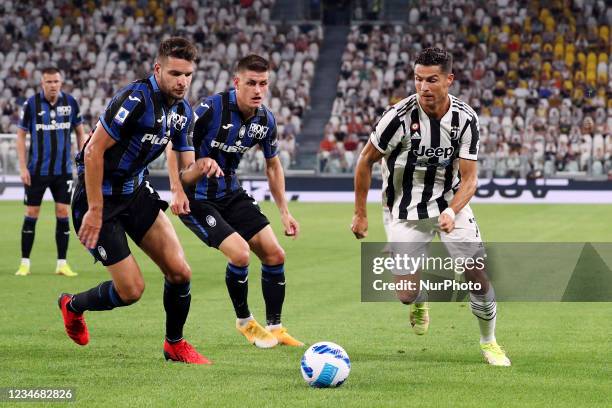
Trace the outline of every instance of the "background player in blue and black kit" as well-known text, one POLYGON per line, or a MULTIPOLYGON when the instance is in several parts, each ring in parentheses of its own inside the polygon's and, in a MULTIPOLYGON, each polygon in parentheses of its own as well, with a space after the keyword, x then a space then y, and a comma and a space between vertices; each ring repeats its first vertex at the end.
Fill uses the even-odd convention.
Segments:
POLYGON ((55 203, 56 225, 57 264, 55 273, 66 276, 76 276, 66 261, 66 257, 70 233, 68 213, 73 181, 72 172, 72 152, 71 131, 75 131, 78 148, 82 147, 85 136, 79 106, 72 96, 61 91, 62 79, 60 71, 55 67, 42 68, 41 83, 42 91, 30 97, 24 104, 17 132, 17 149, 21 178, 25 188, 24 204, 26 208, 21 237, 22 260, 16 275, 25 276, 30 273, 30 255, 34 240, 36 223, 39 216, 41 203, 46 189, 50 189, 55 203), (31 141, 26 164, 26 137, 28 132, 31 136, 31 141))
MULTIPOLYGON (((79 345, 88 344, 89 336, 82 312, 106 310, 129 305, 139 300, 144 290, 144 283, 141 271, 129 249, 126 234, 157 264, 165 276, 163 300, 166 316, 166 336, 164 344, 164 354, 167 359, 189 363, 206 364, 211 363, 183 339, 183 329, 190 307, 190 285, 191 271, 174 229, 164 212, 169 204, 162 200, 145 179, 147 165, 163 153, 170 139, 179 155, 192 154, 193 147, 188 144, 188 132, 191 126, 192 109, 184 98, 191 82, 197 51, 194 45, 185 39, 174 37, 163 41, 160 45, 153 76, 133 82, 115 95, 102 115, 93 133, 77 157, 79 180, 73 196, 73 219, 80 240, 107 269, 113 278, 89 290, 75 295, 61 294, 59 301, 67 334, 79 345)), ((209 159, 214 171, 219 170, 213 161, 209 159)))
POLYGON ((251 54, 238 62, 234 79, 235 89, 208 97, 194 108, 194 120, 193 142, 195 149, 196 165, 190 165, 181 175, 190 202, 185 202, 183 190, 178 182, 178 168, 174 159, 169 156, 168 164, 174 196, 172 209, 195 234, 208 245, 219 249, 227 258, 226 283, 237 317, 236 327, 251 343, 263 348, 273 347, 278 343, 295 346, 303 346, 301 342, 289 335, 281 323, 281 311, 285 296, 284 253, 265 215, 261 212, 257 202, 242 189, 236 174, 236 170, 243 154, 250 148, 260 145, 266 159, 266 173, 272 195, 279 209, 286 234, 297 238, 299 225, 289 212, 285 195, 285 179, 278 155, 275 117, 262 103, 268 90, 268 63, 264 58, 251 54), (252 316, 247 303, 248 283, 248 270, 250 250, 254 252, 262 262, 262 289, 266 307, 267 328, 263 328, 252 316), (206 166, 199 165, 203 158, 213 158, 224 172, 224 176, 207 178, 202 175, 210 172, 206 166))

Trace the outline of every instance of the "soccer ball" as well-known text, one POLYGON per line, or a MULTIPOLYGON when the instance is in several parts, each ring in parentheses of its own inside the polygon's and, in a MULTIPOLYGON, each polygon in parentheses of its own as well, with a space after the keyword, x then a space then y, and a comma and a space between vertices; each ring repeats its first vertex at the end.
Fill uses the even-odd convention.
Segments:
POLYGON ((343 384, 349 375, 351 366, 348 354, 341 346, 331 342, 324 341, 316 343, 307 349, 302 358, 301 363, 301 371, 304 379, 310 386, 318 388, 338 387, 343 384))

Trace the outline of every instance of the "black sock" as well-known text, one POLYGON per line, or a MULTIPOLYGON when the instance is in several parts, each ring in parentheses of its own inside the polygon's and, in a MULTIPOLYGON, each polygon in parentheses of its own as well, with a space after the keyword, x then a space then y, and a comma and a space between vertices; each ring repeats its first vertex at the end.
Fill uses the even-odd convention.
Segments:
POLYGON ((121 300, 114 286, 112 281, 105 281, 97 286, 86 291, 77 294, 73 296, 72 301, 68 304, 68 308, 72 311, 77 313, 81 313, 88 310, 93 311, 111 310, 116 307, 126 306, 126 303, 121 300))
POLYGON ((285 285, 284 264, 274 265, 266 265, 262 264, 262 279, 261 277, 263 295, 266 307, 266 319, 268 325, 276 325, 281 323, 281 316, 285 295, 285 285))
POLYGON ((166 338, 170 343, 180 341, 183 337, 183 328, 189 312, 191 299, 190 286, 190 282, 174 284, 165 279, 164 288, 163 301, 166 314, 166 338))
POLYGON ((243 267, 239 267, 232 264, 228 263, 226 270, 226 285, 235 310, 236 316, 241 319, 249 317, 251 314, 249 309, 247 300, 248 294, 248 266, 243 267))
POLYGON ((55 234, 57 249, 57 259, 65 260, 67 252, 68 246, 70 229, 69 228, 69 218, 59 218, 59 216, 56 220, 56 230, 55 234))
POLYGON ((32 217, 24 216, 24 219, 22 229, 22 237, 21 242, 22 254, 22 258, 29 258, 33 245, 35 234, 35 230, 37 219, 32 217))

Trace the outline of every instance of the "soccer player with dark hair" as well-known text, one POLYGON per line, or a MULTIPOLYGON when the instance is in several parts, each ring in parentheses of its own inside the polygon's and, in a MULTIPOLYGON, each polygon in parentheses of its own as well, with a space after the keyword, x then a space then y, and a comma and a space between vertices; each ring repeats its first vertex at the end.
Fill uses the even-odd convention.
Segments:
POLYGON ((178 167, 174 158, 169 157, 168 164, 174 196, 172 209, 191 230, 207 245, 218 249, 224 254, 228 261, 225 273, 226 285, 237 316, 236 327, 251 343, 260 348, 268 348, 280 344, 302 346, 301 342, 289 335, 281 323, 281 312, 285 294, 285 254, 265 216, 254 199, 242 188, 235 172, 243 154, 258 145, 263 151, 266 162, 266 174, 272 195, 279 210, 286 235, 296 238, 299 233, 299 225, 289 212, 285 195, 285 180, 278 152, 275 116, 262 104, 268 90, 268 61, 258 55, 249 55, 239 61, 235 70, 234 89, 205 98, 194 110, 195 118, 193 136, 196 162, 181 172, 179 181, 178 167), (267 328, 262 327, 253 317, 247 304, 248 282, 248 269, 251 249, 262 262, 261 284, 266 308, 267 328), (198 164, 206 158, 213 158, 223 170, 225 176, 205 178, 201 177, 209 169, 198 164), (186 196, 181 185, 181 180, 186 187, 186 196))
POLYGON ((78 148, 81 148, 85 137, 79 105, 72 96, 61 91, 62 79, 60 71, 52 66, 42 69, 41 81, 42 91, 30 97, 24 104, 17 132, 17 151, 20 169, 20 175, 25 188, 24 204, 26 208, 21 237, 21 245, 22 259, 16 275, 25 276, 30 274, 30 255, 34 241, 36 224, 40 213, 40 208, 45 191, 49 188, 55 201, 57 260, 55 274, 72 277, 77 275, 70 267, 66 260, 70 231, 68 214, 73 183, 72 170, 72 153, 71 130, 75 131, 78 148), (31 135, 28 159, 26 164, 26 133, 31 135))
MULTIPOLYGON (((479 124, 477 115, 471 107, 448 92, 453 79, 451 54, 438 48, 426 48, 415 59, 414 73, 416 93, 394 105, 381 118, 361 154, 355 170, 355 212, 352 224, 352 232, 359 239, 366 237, 368 225, 366 206, 367 193, 370 188, 372 165, 383 158, 383 192, 386 206, 392 216, 387 231, 391 243, 410 243, 407 256, 417 257, 426 254, 429 244, 437 233, 452 257, 472 258, 484 255, 484 248, 476 220, 469 204, 477 188, 477 159, 479 144, 479 124)), ((470 291, 470 306, 479 323, 481 352, 489 365, 510 366, 510 361, 503 350, 496 342, 495 331, 497 308, 493 289, 483 268, 465 268, 465 281, 481 284, 481 290, 470 291)), ((401 302, 410 305, 410 322, 416 334, 426 334, 429 324, 429 316, 425 293, 414 290, 397 290, 397 296, 401 302)), ((407 271, 393 271, 396 282, 403 284, 416 278, 407 271)), ((406 245, 397 247, 405 250, 406 245)))
MULTIPOLYGON (((191 42, 179 37, 173 37, 161 42, 153 73, 150 77, 131 83, 122 89, 113 97, 77 158, 79 180, 74 192, 72 214, 79 239, 108 270, 112 279, 86 291, 73 295, 64 293, 58 298, 68 336, 80 345, 88 344, 89 336, 83 315, 84 311, 101 311, 129 305, 139 300, 144 290, 144 280, 140 269, 129 249, 126 234, 157 264, 165 277, 163 299, 166 316, 166 332, 163 350, 166 359, 188 363, 205 364, 211 363, 183 339, 183 328, 189 311, 191 270, 185 259, 184 253, 174 229, 164 212, 168 205, 149 184, 145 177, 148 164, 162 154, 170 140, 178 156, 193 155, 189 132, 192 120, 192 110, 185 98, 192 79, 197 50, 191 42)), ((215 175, 220 171, 211 158, 206 160, 215 175)))

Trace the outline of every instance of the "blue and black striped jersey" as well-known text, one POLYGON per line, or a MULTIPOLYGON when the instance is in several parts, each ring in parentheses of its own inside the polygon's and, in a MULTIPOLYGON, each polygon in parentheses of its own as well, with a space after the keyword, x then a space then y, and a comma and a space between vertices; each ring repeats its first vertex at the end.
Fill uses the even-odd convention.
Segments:
POLYGON ((194 186, 187 189, 187 193, 191 198, 206 200, 218 199, 241 188, 236 172, 239 163, 244 153, 256 145, 260 146, 266 159, 274 158, 278 153, 276 123, 273 113, 263 105, 259 108, 254 116, 244 121, 237 105, 235 89, 208 97, 194 108, 194 117, 193 144, 195 148, 196 158, 207 157, 213 158, 223 170, 225 176, 219 177, 203 178, 194 186))
MULTIPOLYGON (((184 98, 171 106, 168 106, 153 74, 148 78, 133 82, 122 89, 115 95, 101 116, 97 126, 103 126, 106 131, 117 143, 106 151, 104 157, 104 173, 102 191, 104 196, 118 196, 132 193, 142 182, 147 172, 147 166, 164 152, 168 141, 172 141, 174 151, 194 151, 193 147, 190 143, 191 138, 188 134, 190 130, 193 115, 191 107, 184 98)), ((83 175, 85 170, 83 158, 86 143, 83 149, 77 156, 78 174, 83 175)))
POLYGON ((51 105, 46 99, 42 91, 31 97, 24 103, 20 121, 17 127, 31 134, 31 141, 29 150, 28 169, 30 174, 40 176, 63 176, 72 175, 71 130, 82 123, 79 107, 75 99, 71 95, 61 92, 55 105, 51 105))

